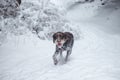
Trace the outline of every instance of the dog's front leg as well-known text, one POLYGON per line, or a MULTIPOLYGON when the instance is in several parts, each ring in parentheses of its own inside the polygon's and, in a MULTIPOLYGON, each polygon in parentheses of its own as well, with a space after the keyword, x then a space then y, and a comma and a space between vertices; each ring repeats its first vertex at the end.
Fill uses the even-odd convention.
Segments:
POLYGON ((60 57, 63 57, 62 53, 62 49, 58 50, 60 51, 60 57))
POLYGON ((58 62, 57 57, 58 53, 59 55, 59 51, 56 50, 53 56, 54 65, 57 65, 58 62))
POLYGON ((72 50, 68 50, 65 58, 65 61, 67 61, 70 54, 71 54, 72 50))

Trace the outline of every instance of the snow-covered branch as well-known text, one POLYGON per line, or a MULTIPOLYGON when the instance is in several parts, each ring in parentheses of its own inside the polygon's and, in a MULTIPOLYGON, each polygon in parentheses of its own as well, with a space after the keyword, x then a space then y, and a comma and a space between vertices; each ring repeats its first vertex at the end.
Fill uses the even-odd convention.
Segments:
MULTIPOLYGON (((78 32, 79 34, 79 30, 73 28, 70 26, 74 26, 66 20, 63 12, 59 11, 59 10, 56 6, 49 2, 49 0, 45 0, 45 3, 44 0, 40 0, 38 1, 33 2, 31 1, 23 1, 20 6, 20 10, 18 11, 17 12, 18 15, 14 16, 16 17, 6 17, 6 15, 2 16, 0 20, 1 31, 2 30, 4 30, 7 37, 7 34, 10 34, 18 36, 21 35, 25 35, 29 32, 31 32, 31 34, 34 34, 38 36, 38 38, 43 39, 52 39, 52 36, 54 32, 61 31, 67 31, 71 32, 75 35, 75 39, 78 39, 79 37, 78 32), (40 2, 42 1, 42 3, 40 2)), ((3 35, 4 34, 3 31, 2 32, 0 35, 3 35)), ((15 12, 16 14, 16 10, 15 12)))

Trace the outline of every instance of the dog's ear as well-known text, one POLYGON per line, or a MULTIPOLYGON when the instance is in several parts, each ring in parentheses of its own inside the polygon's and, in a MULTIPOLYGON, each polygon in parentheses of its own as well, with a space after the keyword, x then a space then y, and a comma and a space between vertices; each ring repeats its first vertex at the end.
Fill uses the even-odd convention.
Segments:
POLYGON ((53 34, 53 43, 55 43, 55 40, 56 34, 53 34))

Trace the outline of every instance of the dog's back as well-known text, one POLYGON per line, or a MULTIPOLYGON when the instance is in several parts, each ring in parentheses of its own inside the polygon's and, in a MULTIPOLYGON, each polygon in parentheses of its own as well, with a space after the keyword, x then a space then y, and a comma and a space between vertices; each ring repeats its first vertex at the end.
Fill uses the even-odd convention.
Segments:
POLYGON ((71 48, 73 47, 74 39, 73 34, 69 32, 65 32, 64 34, 65 34, 67 41, 64 43, 63 48, 66 50, 68 48, 72 49, 71 48))
POLYGON ((68 32, 64 32, 64 33, 69 39, 73 39, 74 38, 72 33, 68 32))

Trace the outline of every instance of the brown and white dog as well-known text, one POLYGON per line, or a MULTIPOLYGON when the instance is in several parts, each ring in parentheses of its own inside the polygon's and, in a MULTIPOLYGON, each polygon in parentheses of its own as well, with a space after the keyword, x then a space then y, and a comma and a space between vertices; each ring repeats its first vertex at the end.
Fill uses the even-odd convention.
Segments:
POLYGON ((57 65, 58 62, 57 57, 58 54, 62 55, 63 50, 64 51, 67 51, 67 53, 65 57, 65 61, 67 61, 70 54, 71 54, 74 41, 74 38, 72 33, 68 32, 63 32, 65 33, 61 32, 58 32, 54 34, 53 37, 53 43, 57 44, 56 45, 56 50, 53 56, 53 60, 55 65, 57 65))

